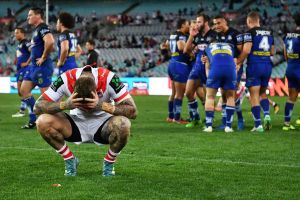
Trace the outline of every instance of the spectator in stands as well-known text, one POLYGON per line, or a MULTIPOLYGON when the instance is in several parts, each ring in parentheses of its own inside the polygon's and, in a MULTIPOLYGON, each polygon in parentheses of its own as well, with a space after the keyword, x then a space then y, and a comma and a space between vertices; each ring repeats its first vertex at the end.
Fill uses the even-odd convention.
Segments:
POLYGON ((91 39, 89 39, 86 43, 86 47, 88 51, 87 56, 88 57, 87 62, 87 63, 85 64, 90 65, 93 67, 97 67, 98 66, 97 62, 98 64, 98 59, 99 55, 98 54, 95 50, 95 41, 91 39))

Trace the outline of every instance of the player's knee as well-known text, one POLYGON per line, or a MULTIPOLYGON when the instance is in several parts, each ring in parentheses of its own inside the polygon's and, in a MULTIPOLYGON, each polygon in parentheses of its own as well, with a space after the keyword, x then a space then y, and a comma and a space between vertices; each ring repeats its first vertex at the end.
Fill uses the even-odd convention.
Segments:
POLYGON ((115 118, 114 116, 113 123, 113 127, 117 128, 118 129, 117 133, 119 134, 119 138, 122 139, 127 139, 129 137, 130 133, 131 123, 129 119, 123 116, 116 116, 115 118))
POLYGON ((194 92, 187 90, 186 92, 186 96, 188 99, 189 100, 193 100, 194 98, 194 92))
POLYGON ((54 120, 52 116, 48 114, 43 114, 39 116, 36 122, 38 132, 42 134, 43 135, 49 134, 51 131, 51 127, 53 127, 54 120))

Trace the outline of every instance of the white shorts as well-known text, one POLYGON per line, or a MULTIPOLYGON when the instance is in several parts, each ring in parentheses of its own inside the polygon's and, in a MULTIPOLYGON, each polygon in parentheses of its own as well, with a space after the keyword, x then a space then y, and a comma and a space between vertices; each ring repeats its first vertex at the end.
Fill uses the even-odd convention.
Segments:
POLYGON ((97 116, 93 115, 79 116, 81 115, 74 115, 65 113, 65 114, 67 118, 70 122, 72 127, 72 134, 69 138, 65 138, 66 141, 72 142, 76 144, 87 143, 94 143, 99 145, 104 144, 108 144, 108 136, 103 138, 103 134, 101 134, 103 127, 108 123, 106 123, 113 115, 106 113, 103 112, 102 114, 97 116))

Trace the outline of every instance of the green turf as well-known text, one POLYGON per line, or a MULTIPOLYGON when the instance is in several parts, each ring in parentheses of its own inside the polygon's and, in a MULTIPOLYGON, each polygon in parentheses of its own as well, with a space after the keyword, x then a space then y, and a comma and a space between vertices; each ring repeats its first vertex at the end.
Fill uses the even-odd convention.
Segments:
MULTIPOLYGON (((11 114, 16 112, 19 103, 16 95, 0 95, 0 199, 161 199, 281 199, 299 199, 300 195, 300 130, 289 132, 282 132, 281 127, 283 119, 284 102, 287 98, 274 98, 281 105, 281 112, 272 118, 273 128, 270 132, 255 134, 248 132, 252 127, 253 121, 249 111, 249 103, 245 103, 243 109, 247 124, 246 131, 227 134, 220 131, 210 134, 201 132, 201 128, 188 129, 176 124, 169 124, 165 122, 167 110, 167 97, 163 96, 149 97, 135 97, 139 112, 139 116, 132 124, 132 135, 128 144, 119 157, 116 166, 117 177, 107 178, 101 176, 102 161, 108 146, 99 147, 91 144, 77 146, 70 143, 70 148, 81 161, 78 170, 78 176, 69 178, 63 176, 64 172, 63 160, 42 139, 35 131, 19 129, 28 120, 24 118, 12 119, 11 114), (53 187, 52 184, 61 184, 61 187, 53 187)), ((296 106, 294 114, 299 115, 300 107, 296 106)), ((216 125, 220 122, 220 113, 216 113, 217 118, 216 125)), ((183 116, 187 116, 185 106, 183 116)))

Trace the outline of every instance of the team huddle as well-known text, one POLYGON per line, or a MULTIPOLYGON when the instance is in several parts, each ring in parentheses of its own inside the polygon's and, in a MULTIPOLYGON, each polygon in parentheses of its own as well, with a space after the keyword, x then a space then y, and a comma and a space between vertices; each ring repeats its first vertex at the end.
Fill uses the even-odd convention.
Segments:
MULTIPOLYGON (((88 65, 81 68, 77 68, 76 59, 81 53, 81 49, 74 34, 70 30, 74 25, 74 19, 72 15, 64 12, 59 15, 56 26, 56 30, 60 33, 57 40, 58 58, 56 67, 58 68, 59 75, 56 81, 52 83, 53 68, 50 53, 53 49, 54 43, 54 38, 49 27, 45 24, 43 19, 44 15, 42 8, 30 8, 28 15, 27 22, 35 28, 32 34, 32 39, 29 43, 25 38, 25 31, 21 28, 16 28, 15 33, 16 39, 20 42, 18 46, 17 55, 18 74, 17 75, 19 94, 21 98, 21 110, 12 117, 18 117, 23 115, 27 106, 29 113, 29 123, 23 126, 24 129, 31 129, 37 127, 37 130, 46 142, 55 149, 58 154, 61 155, 65 162, 65 176, 76 176, 79 160, 72 152, 66 143, 66 141, 78 144, 85 143, 94 143, 98 145, 109 144, 109 149, 104 158, 102 172, 102 176, 111 176, 115 175, 114 165, 116 158, 127 143, 130 133, 131 123, 129 119, 135 119, 137 115, 137 108, 131 96, 127 91, 125 86, 116 74, 104 68, 88 65), (40 88, 42 95, 35 101, 31 91, 36 85, 40 88), (64 97, 68 99, 63 100, 64 97)), ((93 43, 89 41, 86 43, 93 43)))
MULTIPOLYGON (((241 108, 242 97, 241 92, 243 87, 240 83, 243 72, 243 66, 245 59, 247 64, 246 71, 246 85, 250 94, 251 111, 254 119, 254 126, 251 132, 262 132, 272 128, 269 106, 272 102, 275 107, 275 103, 268 99, 266 92, 272 71, 272 62, 271 58, 275 53, 273 32, 260 26, 260 17, 258 13, 254 12, 250 12, 247 17, 247 27, 250 29, 244 33, 242 33, 228 26, 225 18, 221 15, 213 18, 213 27, 209 27, 209 17, 203 14, 198 15, 195 22, 192 22, 190 26, 188 21, 184 19, 179 20, 177 24, 177 31, 171 34, 169 40, 165 43, 161 45, 161 48, 169 48, 172 56, 168 69, 169 76, 172 81, 172 93, 169 98, 168 105, 168 114, 167 121, 185 125, 187 127, 194 127, 201 124, 198 108, 198 104, 194 93, 198 96, 205 108, 205 125, 204 132, 213 132, 213 126, 216 95, 219 89, 221 93, 222 109, 222 124, 217 128, 222 129, 226 132, 233 132, 232 124, 234 112, 237 112, 238 124, 237 128, 241 131, 244 127, 244 121, 241 108), (185 94, 188 100, 189 121, 181 119, 182 100, 185 94), (262 123, 261 116, 261 108, 263 111, 264 117, 262 123)), ((288 66, 286 72, 286 76, 288 80, 289 96, 285 106, 285 111, 284 124, 282 129, 286 131, 296 129, 291 123, 292 112, 300 89, 300 13, 294 17, 297 28, 295 31, 286 34, 284 41, 285 45, 284 50, 284 55, 287 61, 288 66)), ((300 126, 300 118, 295 122, 300 126)))

